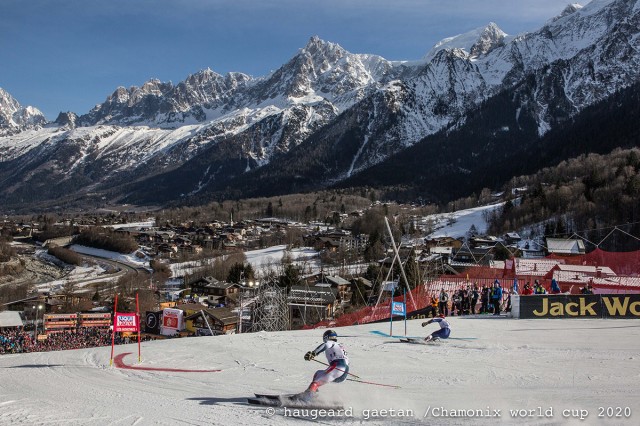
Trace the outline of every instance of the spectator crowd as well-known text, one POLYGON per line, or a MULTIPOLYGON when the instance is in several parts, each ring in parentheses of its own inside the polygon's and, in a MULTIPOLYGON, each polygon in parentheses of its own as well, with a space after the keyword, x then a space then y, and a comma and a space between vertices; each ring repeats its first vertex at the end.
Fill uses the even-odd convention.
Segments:
MULTIPOLYGON (((498 315, 502 312, 511 312, 511 294, 518 294, 517 279, 512 289, 503 289, 497 278, 492 285, 486 285, 479 287, 477 283, 464 285, 450 294, 442 288, 439 294, 433 293, 430 304, 426 309, 426 316, 436 316, 440 314, 447 316, 459 316, 479 314, 489 314, 498 315)), ((525 283, 520 294, 524 296, 533 295, 560 294, 562 290, 554 277, 551 281, 549 291, 536 279, 532 285, 529 281, 525 283)), ((592 284, 588 283, 580 290, 580 294, 593 294, 592 284)))
POLYGON ((510 312, 510 294, 503 293, 503 289, 497 279, 492 286, 483 286, 480 288, 477 284, 464 286, 459 289, 454 291, 451 296, 443 289, 437 294, 432 295, 431 300, 431 304, 427 308, 427 316, 431 315, 435 317, 440 314, 447 316, 459 316, 479 314, 488 314, 499 315, 502 310, 510 312))
MULTIPOLYGON (((67 331, 48 334, 47 338, 43 340, 34 339, 33 332, 16 328, 0 330, 0 354, 38 352, 63 350, 87 348, 111 345, 112 336, 110 329, 100 328, 81 328, 76 331, 67 331)), ((117 334, 115 335, 115 344, 122 344, 131 343, 129 338, 124 338, 117 334)))

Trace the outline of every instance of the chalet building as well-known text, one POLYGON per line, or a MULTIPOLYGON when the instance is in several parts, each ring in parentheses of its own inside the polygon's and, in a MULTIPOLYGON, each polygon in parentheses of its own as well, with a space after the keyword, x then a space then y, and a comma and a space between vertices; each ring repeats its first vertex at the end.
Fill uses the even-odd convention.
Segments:
POLYGON ((204 239, 200 240, 200 243, 203 248, 207 250, 213 250, 218 248, 217 244, 215 243, 219 242, 215 239, 211 237, 205 237, 204 239))
POLYGON ((330 287, 306 286, 292 286, 288 295, 288 304, 290 308, 292 322, 313 323, 332 317, 335 311, 337 300, 337 290, 330 287))
POLYGON ((440 238, 426 239, 424 241, 425 246, 428 250, 433 247, 442 247, 440 246, 448 247, 452 247, 456 250, 463 246, 463 241, 456 239, 452 237, 438 237, 440 238))
POLYGON ((616 277, 617 275, 611 268, 604 266, 581 265, 555 264, 544 276, 545 279, 550 280, 554 278, 559 282, 569 282, 573 280, 583 281, 595 278, 607 278, 616 277))
POLYGON ((214 335, 235 333, 238 327, 239 318, 237 313, 227 308, 206 308, 185 317, 186 325, 186 329, 197 334, 209 334, 209 328, 214 335))
POLYGON ((543 245, 536 241, 528 239, 530 240, 521 241, 518 245, 519 249, 522 254, 522 258, 527 259, 539 259, 545 257, 545 250, 543 245))
POLYGON ((570 239, 546 238, 547 251, 549 254, 570 255, 585 255, 585 246, 583 241, 579 239, 570 239))
POLYGON ((162 257, 171 258, 176 257, 176 256, 178 252, 178 246, 174 244, 173 244, 164 243, 157 246, 157 251, 158 255, 162 257))
POLYGON ((191 244, 181 244, 177 246, 177 250, 178 254, 199 254, 203 252, 203 248, 199 245, 191 244))
POLYGON ((515 275, 529 277, 532 279, 543 279, 557 264, 564 264, 564 260, 552 259, 539 259, 517 258, 515 260, 515 275))
POLYGON ((479 247, 495 247, 498 243, 502 243, 503 241, 502 239, 494 236, 477 236, 473 235, 469 240, 469 244, 472 248, 479 247))
POLYGON ((207 303, 210 305, 226 305, 235 302, 239 291, 240 285, 233 283, 229 283, 218 280, 212 277, 203 277, 189 284, 193 294, 207 297, 207 303))
POLYGON ((315 249, 320 251, 325 250, 332 252, 337 252, 340 247, 340 242, 330 237, 317 237, 312 245, 315 249))
POLYGON ((29 312, 38 308, 33 308, 42 305, 45 312, 46 313, 57 311, 59 306, 63 304, 61 301, 40 295, 34 295, 29 297, 0 305, 3 310, 14 311, 20 311, 29 312))
POLYGON ((453 253, 450 264, 455 267, 462 267, 476 265, 490 266, 490 265, 494 258, 492 252, 494 247, 469 247, 465 245, 453 253))
POLYGON ((184 236, 178 236, 172 241, 178 245, 187 246, 192 244, 191 239, 188 238, 184 236))
POLYGON ((365 234, 354 236, 348 231, 332 231, 305 237, 305 244, 315 248, 317 250, 326 250, 334 252, 341 250, 350 251, 362 251, 367 247, 369 237, 365 234))
POLYGON ((373 289, 373 282, 363 277, 356 278, 352 278, 350 281, 350 290, 349 290, 351 294, 350 301, 352 301, 355 295, 359 292, 363 293, 359 295, 362 300, 367 301, 372 297, 373 289))
POLYGON ((522 240, 522 238, 518 233, 514 232, 509 232, 504 235, 504 240, 507 245, 511 245, 516 244, 522 240))
POLYGON ((90 303, 92 298, 96 291, 91 289, 85 288, 80 289, 76 290, 72 293, 68 294, 62 293, 57 294, 57 298, 64 303, 68 305, 74 306, 79 304, 82 302, 86 302, 90 303))
POLYGON ((338 276, 331 276, 323 275, 320 281, 316 283, 315 287, 327 287, 336 290, 336 296, 339 301, 344 302, 349 302, 351 298, 351 284, 349 281, 338 276))

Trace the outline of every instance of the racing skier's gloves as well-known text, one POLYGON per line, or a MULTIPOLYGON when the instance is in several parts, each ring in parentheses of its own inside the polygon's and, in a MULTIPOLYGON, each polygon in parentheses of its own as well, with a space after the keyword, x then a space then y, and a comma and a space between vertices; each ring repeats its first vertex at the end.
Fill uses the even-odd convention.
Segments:
POLYGON ((430 320, 422 323, 422 327, 424 327, 432 322, 432 320, 430 320))
POLYGON ((309 351, 304 355, 304 359, 307 361, 310 361, 314 359, 315 357, 315 355, 313 351, 309 351))

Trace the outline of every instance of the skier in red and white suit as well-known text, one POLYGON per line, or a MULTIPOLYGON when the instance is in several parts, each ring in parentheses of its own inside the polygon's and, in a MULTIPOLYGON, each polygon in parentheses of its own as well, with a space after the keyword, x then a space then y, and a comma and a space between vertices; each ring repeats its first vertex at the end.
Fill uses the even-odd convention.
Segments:
POLYGON ((330 382, 339 383, 345 381, 348 375, 349 367, 349 360, 345 349, 342 343, 337 343, 337 333, 332 330, 327 330, 323 335, 323 343, 313 350, 306 353, 304 359, 311 362, 319 353, 325 352, 329 365, 328 369, 322 370, 318 370, 314 375, 313 379, 306 392, 317 392, 318 388, 323 385, 330 382))

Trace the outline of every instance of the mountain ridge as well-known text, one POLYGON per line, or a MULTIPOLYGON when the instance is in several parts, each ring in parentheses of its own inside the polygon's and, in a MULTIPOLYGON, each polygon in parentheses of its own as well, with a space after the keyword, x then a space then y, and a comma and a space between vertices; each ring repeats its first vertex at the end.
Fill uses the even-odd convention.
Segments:
MULTIPOLYGON (((26 188, 28 193, 37 193, 47 180, 80 198, 90 190, 113 202, 150 200, 153 194, 165 202, 180 202, 190 197, 214 197, 240 193, 229 185, 246 179, 247 185, 269 193, 274 190, 266 177, 279 169, 292 171, 288 179, 294 187, 309 190, 331 186, 379 164, 436 133, 464 127, 473 113, 491 98, 530 82, 533 86, 513 112, 517 129, 519 114, 526 112, 527 129, 534 122, 537 139, 587 108, 636 83, 640 75, 639 8, 637 0, 596 0, 583 7, 571 5, 536 31, 509 37, 494 23, 436 44, 422 60, 411 62, 388 61, 380 56, 350 53, 337 44, 313 36, 291 59, 267 76, 256 78, 240 73, 218 74, 210 70, 199 71, 176 85, 151 79, 139 87, 118 88, 103 102, 84 115, 61 113, 55 123, 0 137, 0 200, 14 199, 13 193, 26 188), (84 186, 75 188, 68 181, 84 182, 84 186), (57 150, 45 149, 50 144, 60 145, 57 150)), ((37 199, 46 202, 47 194, 43 192, 37 199)))

